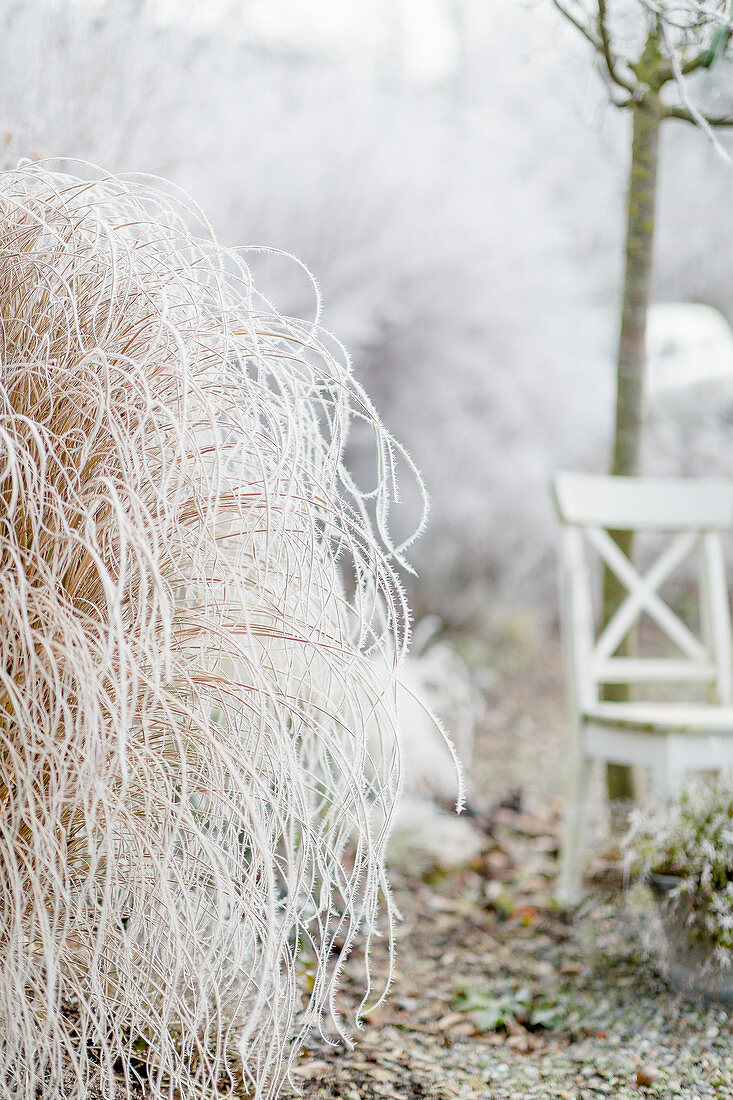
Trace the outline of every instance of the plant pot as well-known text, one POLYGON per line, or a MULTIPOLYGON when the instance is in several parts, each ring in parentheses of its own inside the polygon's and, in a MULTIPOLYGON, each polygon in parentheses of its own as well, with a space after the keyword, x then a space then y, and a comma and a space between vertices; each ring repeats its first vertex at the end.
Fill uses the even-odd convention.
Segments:
POLYGON ((733 967, 722 969, 715 958, 712 946, 700 932, 699 925, 689 922, 694 908, 693 900, 687 895, 674 896, 674 891, 682 880, 674 875, 649 873, 648 881, 657 905, 666 944, 665 959, 665 975, 672 989, 688 997, 702 1000, 707 1004, 721 1004, 733 1010, 733 967))

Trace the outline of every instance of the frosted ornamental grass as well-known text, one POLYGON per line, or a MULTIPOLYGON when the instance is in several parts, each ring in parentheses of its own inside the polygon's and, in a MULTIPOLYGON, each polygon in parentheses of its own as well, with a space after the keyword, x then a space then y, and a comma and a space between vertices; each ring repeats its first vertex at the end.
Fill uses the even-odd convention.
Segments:
POLYGON ((256 1097, 274 1097, 303 1034, 329 1016, 344 1035, 335 997, 339 971, 362 931, 367 964, 380 901, 392 921, 383 855, 399 782, 393 670, 408 641, 407 613, 396 573, 405 549, 390 542, 388 523, 397 451, 339 349, 314 324, 282 316, 255 291, 244 253, 221 248, 189 200, 155 181, 26 163, 0 176, 0 991, 0 1096, 28 1100, 85 1097, 92 1082, 111 1098, 117 1084, 143 1080, 150 1097, 227 1096, 241 1078, 256 1097), (344 464, 344 446, 354 419, 372 428, 379 484, 369 499, 356 488, 344 464), (299 959, 313 957, 312 990, 305 994, 299 959))

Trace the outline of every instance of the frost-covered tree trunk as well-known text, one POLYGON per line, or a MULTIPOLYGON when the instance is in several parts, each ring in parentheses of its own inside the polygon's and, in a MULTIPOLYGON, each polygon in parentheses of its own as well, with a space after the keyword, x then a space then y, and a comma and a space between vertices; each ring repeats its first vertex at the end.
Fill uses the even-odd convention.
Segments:
MULTIPOLYGON (((624 277, 616 376, 616 404, 611 472, 615 476, 637 476, 641 471, 641 454, 643 438, 646 353, 645 344, 646 318, 651 298, 657 176, 661 108, 657 92, 652 90, 660 59, 657 36, 650 35, 637 70, 640 79, 651 88, 645 99, 632 109, 633 133, 629 173, 624 277)), ((612 802, 634 799, 633 769, 623 765, 607 764, 607 788, 612 802)), ((603 579, 603 623, 607 622, 624 597, 626 590, 614 573, 606 567, 603 579)), ((633 554, 633 532, 616 531, 612 536, 629 559, 633 554)), ((604 697, 610 701, 628 698, 628 684, 605 685, 604 697)), ((630 656, 634 647, 634 636, 627 636, 619 648, 619 655, 630 656)))

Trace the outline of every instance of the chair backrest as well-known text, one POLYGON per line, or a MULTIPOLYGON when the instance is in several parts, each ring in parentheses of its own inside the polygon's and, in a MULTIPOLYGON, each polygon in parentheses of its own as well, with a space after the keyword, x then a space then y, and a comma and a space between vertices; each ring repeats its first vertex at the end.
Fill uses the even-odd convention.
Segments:
POLYGON ((582 706, 597 700, 603 683, 648 684, 686 682, 710 685, 721 704, 733 704, 733 652, 730 613, 722 534, 733 522, 733 481, 722 478, 625 478, 562 472, 554 480, 555 503, 562 525, 562 564, 564 603, 564 625, 573 689, 582 706), (698 554, 700 637, 659 595, 658 589, 695 550, 698 554), (588 549, 589 545, 624 586, 627 596, 601 629, 596 626, 588 549), (616 655, 620 644, 645 612, 678 651, 675 657, 626 657, 616 655), (610 531, 645 531, 669 534, 671 542, 644 574, 623 554, 610 531))

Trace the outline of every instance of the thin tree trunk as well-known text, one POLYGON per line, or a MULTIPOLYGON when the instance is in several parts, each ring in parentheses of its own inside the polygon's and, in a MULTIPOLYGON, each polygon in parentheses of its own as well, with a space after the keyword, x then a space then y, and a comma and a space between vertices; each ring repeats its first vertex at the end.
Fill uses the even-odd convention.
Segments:
MULTIPOLYGON (((644 416, 645 335, 647 310, 650 302, 654 232, 660 115, 657 96, 653 93, 633 109, 633 139, 629 180, 624 282, 617 366, 617 389, 613 455, 611 469, 612 475, 633 476, 640 474, 642 435, 644 416)), ((610 763, 607 767, 607 786, 613 814, 613 802, 635 798, 632 768, 610 763)), ((607 622, 625 595, 625 588, 609 570, 605 568, 603 583, 603 623, 607 622)), ((630 557, 633 552, 633 534, 629 531, 611 532, 622 551, 630 557)), ((615 700, 628 698, 628 685, 605 685, 604 698, 615 700)), ((621 656, 633 652, 634 639, 628 636, 619 648, 621 656)), ((645 55, 654 53, 655 43, 647 43, 645 55)), ((639 77, 643 79, 644 56, 639 64, 639 77)))

